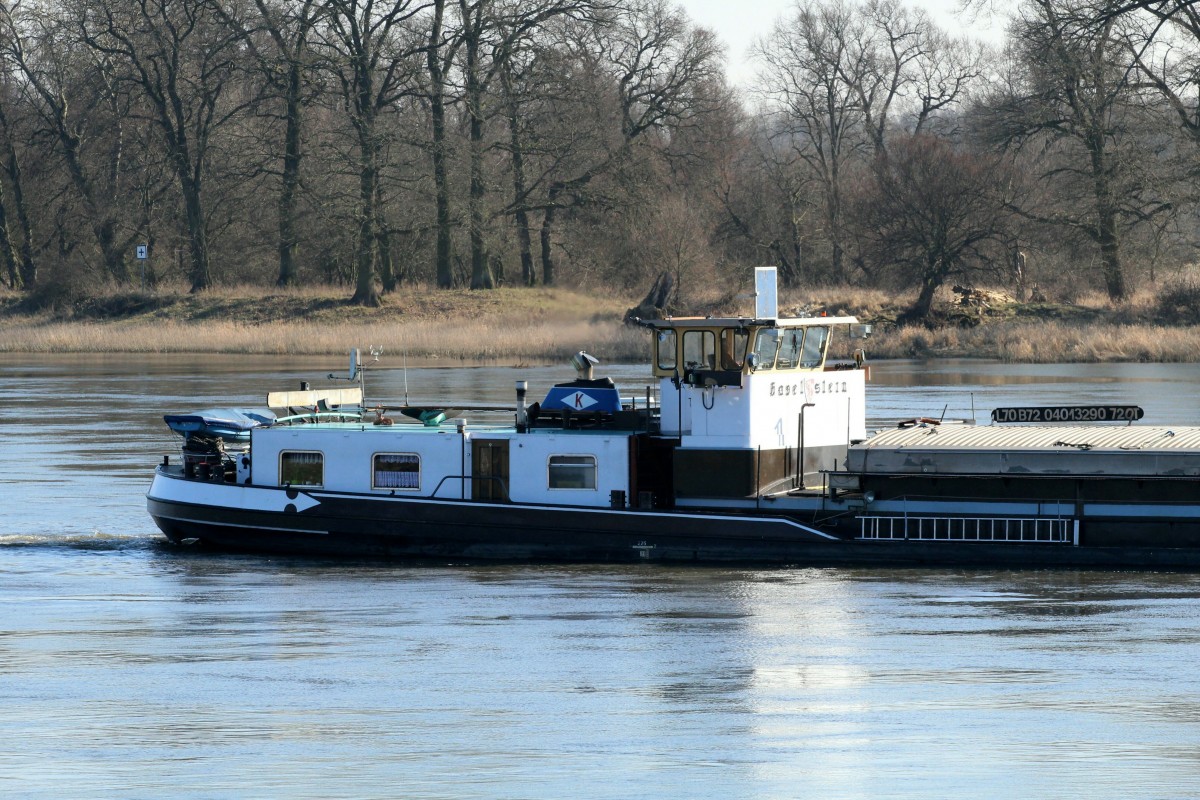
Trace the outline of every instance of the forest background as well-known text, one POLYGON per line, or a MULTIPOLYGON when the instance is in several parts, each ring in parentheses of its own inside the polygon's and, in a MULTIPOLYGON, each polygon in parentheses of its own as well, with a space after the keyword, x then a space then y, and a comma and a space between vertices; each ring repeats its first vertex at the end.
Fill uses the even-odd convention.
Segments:
MULTIPOLYGON (((1191 324, 1200 315, 1200 290, 1193 273, 1200 233, 1196 176, 1200 163, 1200 12, 1190 0, 1035 0, 968 7, 1006 27, 998 46, 951 33, 899 0, 798 2, 752 47, 753 80, 730 86, 719 33, 692 24, 680 5, 656 0, 10 0, 0 3, 0 277, 6 314, 115 317, 161 308, 181 295, 336 296, 342 308, 384 306, 407 291, 495 293, 518 312, 550 303, 547 286, 602 299, 637 298, 658 281, 663 309, 682 311, 728 307, 749 285, 752 265, 776 264, 785 289, 813 291, 804 301, 862 312, 867 305, 899 324, 948 321, 935 302, 952 285, 1002 287, 1002 301, 960 291, 973 313, 950 315, 957 328, 975 324, 992 306, 1085 305, 1128 317, 1133 307, 1156 324, 1191 324)), ((287 314, 309 313, 322 302, 285 304, 287 314)), ((487 300, 464 300, 470 316, 487 300)))

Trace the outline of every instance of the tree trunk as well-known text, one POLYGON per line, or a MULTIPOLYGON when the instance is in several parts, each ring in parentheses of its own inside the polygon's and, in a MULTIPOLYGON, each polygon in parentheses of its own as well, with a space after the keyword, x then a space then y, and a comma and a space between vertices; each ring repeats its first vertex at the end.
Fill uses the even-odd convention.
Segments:
POLYGON ((1107 293, 1111 301, 1118 302, 1127 298, 1127 289, 1121 262, 1116 216, 1115 212, 1109 209, 1100 218, 1098 243, 1100 247, 1102 267, 1107 293))
POLYGON ((910 311, 906 316, 911 319, 925 319, 930 313, 936 292, 941 284, 941 280, 926 279, 922 284, 918 297, 910 311))
POLYGON ((398 283, 392 256, 390 234, 382 218, 378 216, 376 224, 376 233, 380 281, 385 294, 395 291, 398 283))
POLYGON ((300 97, 302 89, 302 77, 300 65, 294 61, 290 66, 286 94, 286 111, 285 148, 282 167, 281 189, 278 204, 278 240, 279 271, 276 283, 280 288, 296 284, 297 229, 296 222, 296 197, 299 184, 299 174, 302 155, 301 150, 302 105, 300 97))
POLYGON ((195 294, 211 287, 212 283, 209 265, 205 220, 199 183, 187 172, 180 177, 182 193, 184 197, 185 213, 190 254, 191 292, 195 294))
POLYGON ((552 240, 552 231, 556 208, 556 200, 562 189, 561 183, 555 183, 549 189, 547 202, 540 233, 541 262, 542 266, 542 283, 547 286, 554 285, 555 275, 551 244, 552 240))
POLYGON ((7 278, 7 282, 10 288, 16 289, 21 287, 21 279, 16 254, 11 239, 8 218, 7 204, 4 196, 2 183, 0 183, 0 253, 7 278))
POLYGON ((526 286, 533 286, 536 282, 532 253, 530 227, 528 213, 525 208, 527 190, 523 159, 523 148, 520 135, 519 118, 519 107, 506 80, 505 89, 509 96, 508 109, 508 118, 513 176, 514 206, 521 265, 521 283, 526 286))
POLYGON ((126 256, 114 246, 115 236, 115 222, 109 214, 102 210, 96 200, 94 184, 88 176, 81 162, 78 149, 79 143, 75 137, 63 133, 59 138, 63 145, 65 164, 72 181, 82 200, 93 234, 100 249, 106 273, 119 283, 127 283, 129 278, 126 256))
POLYGON ((430 76, 430 105, 432 132, 432 154, 435 191, 437 236, 436 243, 436 278, 438 287, 447 289, 453 287, 451 223, 448 178, 446 162, 446 142, 444 96, 444 75, 439 53, 444 7, 444 0, 435 0, 433 17, 427 54, 427 65, 430 76))
POLYGON ((839 180, 839 170, 834 166, 827 197, 827 215, 828 233, 831 245, 831 260, 830 264, 831 276, 836 280, 843 280, 843 267, 844 251, 842 241, 842 213, 839 180))
POLYGON ((379 306, 380 300, 375 283, 375 259, 376 255, 375 222, 376 212, 375 208, 377 171, 374 149, 368 129, 361 134, 360 147, 362 160, 360 166, 360 217, 356 264, 356 288, 351 303, 367 306, 379 306))
POLYGON ((32 252, 32 232, 23 190, 22 174, 7 126, 5 121, 5 143, 7 159, 6 171, 12 185, 13 202, 21 235, 21 241, 19 247, 19 270, 21 285, 28 290, 36 286, 38 275, 32 252))
MULTIPOLYGON (((18 264, 17 252, 12 239, 9 221, 9 205, 3 193, 3 186, 0 182, 0 252, 8 279, 9 286, 14 289, 22 288, 24 284, 22 272, 18 264)), ((0 107, 0 123, 3 127, 5 145, 10 155, 10 180, 16 183, 16 160, 4 110, 0 107)))
POLYGON ((1103 134, 1089 136, 1089 148, 1091 152, 1097 223, 1095 233, 1095 239, 1100 248, 1103 275, 1108 296, 1111 301, 1118 302, 1126 298, 1127 290, 1121 262, 1117 208, 1113 196, 1109 175, 1107 154, 1104 149, 1103 134))
MULTIPOLYGON (((478 77, 478 63, 480 40, 479 21, 475 20, 473 26, 466 28, 464 37, 467 109, 469 117, 469 151, 470 171, 469 212, 471 260, 472 277, 470 286, 473 290, 494 288, 494 280, 488 261, 484 237, 484 200, 486 189, 483 172, 483 137, 482 100, 483 88, 478 77)), ((464 27, 468 25, 468 10, 463 6, 464 27)))
POLYGON ((484 236, 484 219, 483 204, 486 190, 483 173, 483 162, 482 121, 473 113, 470 126, 470 193, 469 197, 470 213, 470 235, 472 274, 471 289, 491 289, 495 287, 494 277, 488 262, 484 236))
POLYGON ((506 70, 502 74, 505 94, 508 95, 509 125, 509 145, 512 151, 512 205, 516 210, 515 215, 517 227, 517 246, 521 252, 521 284, 531 288, 539 279, 533 269, 533 242, 529 232, 529 213, 526 209, 526 176, 524 176, 524 150, 521 141, 521 112, 509 79, 509 74, 506 70))

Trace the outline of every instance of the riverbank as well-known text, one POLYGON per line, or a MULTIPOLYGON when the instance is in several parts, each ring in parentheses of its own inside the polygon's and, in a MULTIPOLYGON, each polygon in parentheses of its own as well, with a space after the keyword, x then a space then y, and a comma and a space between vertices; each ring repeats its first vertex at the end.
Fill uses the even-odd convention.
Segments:
MULTIPOLYGON (((0 295, 0 353, 195 353, 289 355, 334 355, 354 346, 375 347, 416 358, 537 363, 559 360, 583 348, 610 361, 644 361, 648 343, 644 331, 621 323, 636 298, 611 294, 587 294, 560 289, 502 289, 486 292, 408 287, 388 296, 377 309, 348 305, 342 288, 330 287, 265 293, 255 286, 191 295, 183 291, 113 294, 46 311, 30 312, 16 295, 0 295)), ((943 301, 930 324, 900 325, 895 321, 911 299, 879 291, 838 289, 780 294, 783 314, 852 314, 875 327, 864 348, 871 359, 954 357, 982 358, 1029 363, 1090 362, 1194 362, 1200 360, 1200 329, 1181 314, 1163 315, 1160 299, 1141 298, 1121 307, 1111 307, 1098 297, 1072 303, 1018 303, 1000 292, 979 293, 970 303, 943 301), (1177 324, 1160 324, 1169 315, 1177 324)), ((699 303, 688 313, 749 314, 748 300, 725 297, 699 303)))

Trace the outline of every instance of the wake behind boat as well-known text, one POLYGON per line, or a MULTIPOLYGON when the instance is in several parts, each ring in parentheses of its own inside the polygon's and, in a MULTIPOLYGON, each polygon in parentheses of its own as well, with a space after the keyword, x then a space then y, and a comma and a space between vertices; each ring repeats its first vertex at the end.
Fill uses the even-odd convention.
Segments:
POLYGON ((185 438, 180 464, 164 458, 147 495, 149 512, 169 539, 244 550, 457 560, 647 561, 812 564, 977 564, 1192 569, 1200 566, 1200 429, 1131 425, 1142 413, 1126 406, 1002 410, 989 427, 918 418, 868 437, 865 422, 866 367, 861 349, 846 363, 826 359, 832 336, 861 328, 853 317, 780 318, 774 304, 774 269, 759 269, 754 317, 664 319, 642 322, 651 334, 654 387, 632 394, 593 374, 597 360, 583 352, 574 358, 578 379, 550 387, 542 399, 528 405, 526 383, 519 380, 509 421, 472 422, 461 405, 367 404, 358 356, 351 359, 351 387, 270 393, 265 408, 167 415, 168 425, 185 438))

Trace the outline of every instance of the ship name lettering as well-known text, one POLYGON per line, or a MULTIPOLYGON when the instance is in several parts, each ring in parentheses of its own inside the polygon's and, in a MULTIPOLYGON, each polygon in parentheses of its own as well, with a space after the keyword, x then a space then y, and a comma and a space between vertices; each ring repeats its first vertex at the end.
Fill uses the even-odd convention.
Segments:
MULTIPOLYGON (((813 382, 812 390, 814 394, 835 394, 848 392, 848 383, 844 381, 837 381, 824 380, 813 382)), ((789 397, 801 394, 800 384, 795 383, 785 384, 772 381, 770 385, 769 396, 789 397)))

